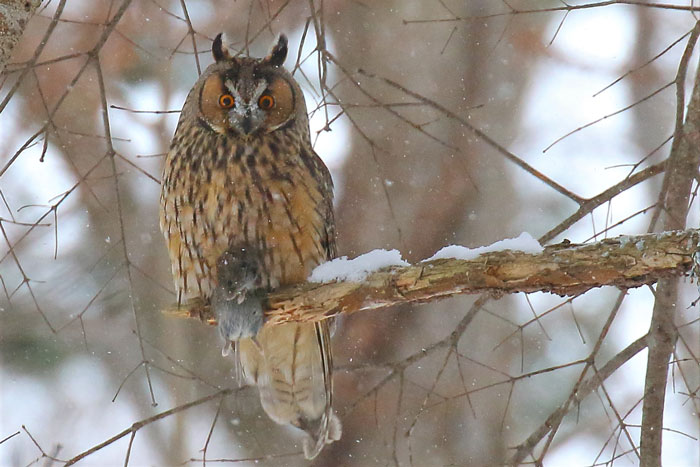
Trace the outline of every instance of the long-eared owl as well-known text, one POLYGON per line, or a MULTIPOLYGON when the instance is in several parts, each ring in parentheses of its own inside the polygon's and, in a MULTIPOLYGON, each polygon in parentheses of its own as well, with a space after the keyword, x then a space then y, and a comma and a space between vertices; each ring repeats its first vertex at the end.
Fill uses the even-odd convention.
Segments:
POLYGON ((275 287, 304 281, 315 266, 336 256, 335 229, 332 208, 332 183, 328 169, 312 148, 303 92, 289 72, 282 67, 287 54, 287 38, 281 35, 266 58, 235 57, 224 45, 219 34, 211 47, 215 62, 204 71, 187 96, 164 166, 160 210, 160 225, 166 239, 179 304, 195 298, 210 304, 217 314, 225 355, 233 343, 245 379, 258 387, 263 408, 274 421, 298 427, 307 433, 303 445, 306 458, 315 458, 324 445, 340 438, 340 424, 332 409, 332 359, 328 321, 262 326, 266 292, 275 287))

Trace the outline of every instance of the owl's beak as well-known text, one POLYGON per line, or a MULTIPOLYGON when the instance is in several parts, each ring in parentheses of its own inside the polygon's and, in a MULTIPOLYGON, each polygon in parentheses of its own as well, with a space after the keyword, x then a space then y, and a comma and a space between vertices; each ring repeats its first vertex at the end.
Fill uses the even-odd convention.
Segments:
POLYGON ((241 108, 234 109, 229 116, 232 126, 236 127, 244 136, 248 136, 256 130, 259 125, 259 123, 255 117, 252 108, 244 104, 241 108))
POLYGON ((242 132, 247 135, 251 133, 253 128, 253 124, 251 115, 249 110, 241 120, 240 125, 242 132))

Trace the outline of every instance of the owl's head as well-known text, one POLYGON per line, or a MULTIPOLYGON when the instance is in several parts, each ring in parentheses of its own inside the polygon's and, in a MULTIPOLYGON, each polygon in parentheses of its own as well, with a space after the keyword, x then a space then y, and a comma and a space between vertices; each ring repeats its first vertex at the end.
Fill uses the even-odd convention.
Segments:
POLYGON ((288 53, 287 38, 281 35, 267 56, 261 59, 233 56, 222 42, 221 33, 213 41, 212 50, 215 63, 205 70, 188 97, 188 102, 196 101, 198 108, 190 108, 188 113, 196 113, 198 119, 214 132, 246 138, 271 132, 293 124, 299 112, 305 117, 305 106, 301 90, 288 71, 281 67, 288 53))

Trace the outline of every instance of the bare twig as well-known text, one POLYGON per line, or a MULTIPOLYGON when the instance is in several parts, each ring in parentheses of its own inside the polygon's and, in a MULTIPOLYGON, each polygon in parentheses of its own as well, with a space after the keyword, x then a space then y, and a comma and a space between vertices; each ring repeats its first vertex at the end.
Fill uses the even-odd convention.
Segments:
POLYGON ((128 428, 99 444, 81 453, 66 461, 65 465, 66 467, 74 464, 88 456, 110 445, 128 435, 134 434, 142 428, 164 418, 200 405, 215 399, 224 397, 233 393, 236 389, 224 389, 191 402, 170 409, 134 423, 128 428))
POLYGON ((404 20, 404 24, 435 23, 447 23, 471 21, 481 20, 506 16, 560 12, 568 13, 572 11, 591 9, 617 5, 626 5, 659 9, 673 10, 678 11, 696 12, 700 11, 700 7, 691 5, 680 5, 649 2, 642 0, 608 0, 575 5, 569 5, 564 2, 565 6, 547 8, 518 10, 511 7, 507 12, 484 15, 454 16, 450 18, 438 19, 404 20))
POLYGON ((118 179, 115 159, 117 155, 112 145, 111 132, 111 128, 103 74, 101 64, 98 56, 95 56, 94 62, 97 73, 98 81, 102 103, 102 110, 103 124, 108 148, 107 153, 110 159, 115 193, 116 197, 120 234, 122 242, 122 251, 126 267, 126 273, 129 287, 130 305, 134 320, 143 364, 150 395, 153 407, 157 405, 153 388, 153 384, 150 376, 149 363, 145 355, 145 351, 141 337, 141 321, 134 302, 133 283, 128 252, 124 222, 122 197, 118 179))
POLYGON ((599 337, 578 380, 570 392, 568 399, 557 408, 524 442, 517 446, 512 456, 507 463, 511 465, 520 465, 528 455, 532 455, 535 448, 542 439, 549 434, 545 447, 539 457, 540 461, 544 456, 565 416, 573 406, 578 405, 589 393, 597 388, 605 380, 639 352, 646 347, 646 336, 638 339, 617 354, 602 367, 587 379, 584 379, 589 369, 593 367, 597 354, 622 303, 625 292, 621 292, 606 322, 603 327, 599 337))

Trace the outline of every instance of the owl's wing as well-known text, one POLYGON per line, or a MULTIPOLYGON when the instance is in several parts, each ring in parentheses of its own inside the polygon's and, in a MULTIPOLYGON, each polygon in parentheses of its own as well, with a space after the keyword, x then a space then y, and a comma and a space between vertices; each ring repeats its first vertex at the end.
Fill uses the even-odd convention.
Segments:
POLYGON ((281 424, 290 424, 304 430, 309 437, 304 442, 304 454, 309 459, 317 457, 324 445, 341 438, 341 424, 332 409, 332 359, 330 349, 330 333, 326 322, 311 323, 288 323, 280 325, 263 327, 256 340, 244 339, 239 342, 239 354, 246 379, 258 387, 263 408, 274 421, 281 424))
POLYGON ((320 191, 325 194, 322 200, 318 200, 318 206, 319 212, 323 220, 321 236, 320 240, 326 256, 320 262, 324 260, 331 260, 337 257, 336 234, 333 206, 333 181, 329 170, 312 148, 310 147, 301 147, 301 159, 307 163, 307 169, 313 173, 313 179, 318 181, 320 187, 320 191))
POLYGON ((324 244, 328 255, 326 260, 331 260, 337 257, 336 238, 336 233, 333 210, 333 203, 332 199, 327 199, 325 205, 327 211, 326 218, 330 220, 324 224, 325 235, 324 244))

